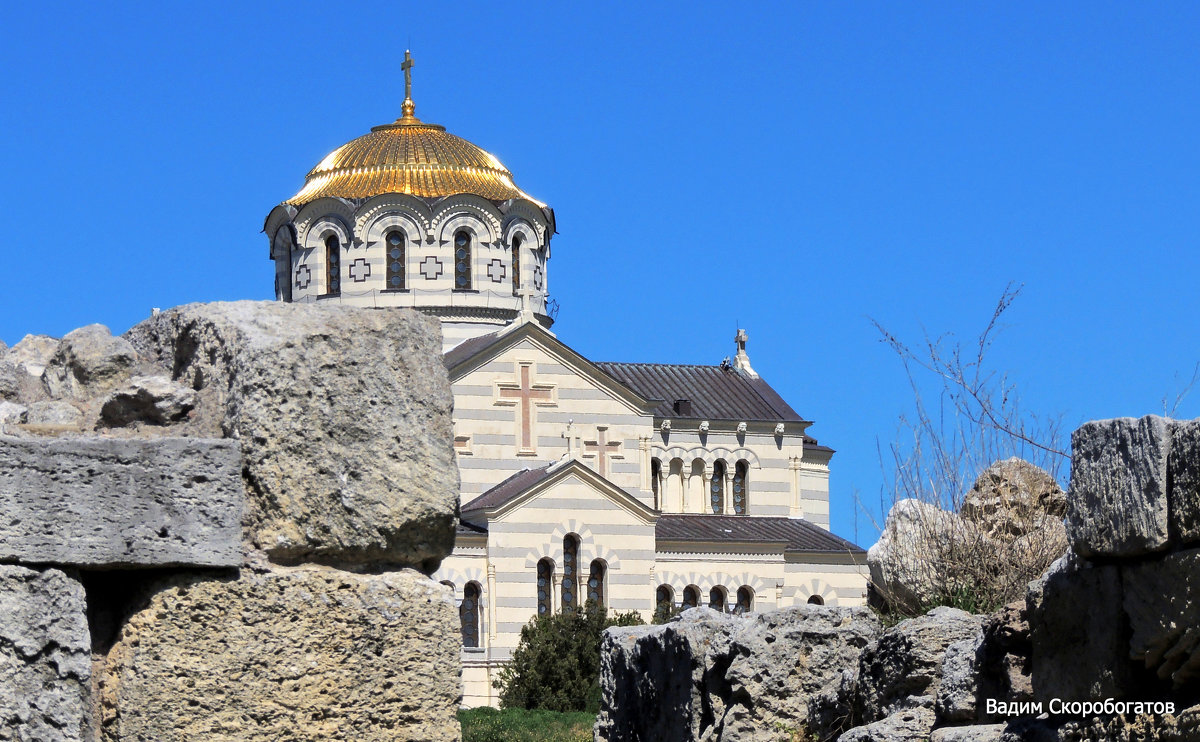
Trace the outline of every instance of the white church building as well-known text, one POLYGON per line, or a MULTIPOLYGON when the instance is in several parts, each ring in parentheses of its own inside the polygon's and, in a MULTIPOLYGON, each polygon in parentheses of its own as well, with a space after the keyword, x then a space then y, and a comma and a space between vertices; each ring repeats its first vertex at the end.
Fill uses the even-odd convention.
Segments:
POLYGON ((720 610, 748 612, 802 604, 861 605, 866 599, 865 551, 829 532, 830 449, 807 434, 810 426, 750 365, 744 332, 738 332, 735 358, 712 366, 602 362, 585 358, 554 333, 547 272, 555 226, 553 210, 516 187, 512 175, 492 154, 417 117, 411 95, 411 59, 405 59, 406 91, 402 117, 338 148, 309 172, 303 189, 271 211, 265 222, 279 300, 333 302, 369 307, 402 306, 437 316, 442 322, 445 358, 454 394, 454 442, 461 479, 461 520, 453 553, 433 576, 453 588, 462 621, 464 706, 496 705, 498 692, 491 684, 517 644, 521 628, 536 614, 576 608, 591 598, 615 612, 638 611, 649 621, 659 605, 709 605, 720 610))

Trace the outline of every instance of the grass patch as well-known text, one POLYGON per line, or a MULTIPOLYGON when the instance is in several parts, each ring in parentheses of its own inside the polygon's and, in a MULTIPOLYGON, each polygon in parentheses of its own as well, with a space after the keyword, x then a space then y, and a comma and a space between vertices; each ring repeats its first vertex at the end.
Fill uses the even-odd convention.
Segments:
POLYGON ((497 709, 483 707, 458 711, 458 717, 462 725, 463 742, 591 742, 595 714, 584 712, 558 712, 543 710, 529 710, 518 708, 497 709))

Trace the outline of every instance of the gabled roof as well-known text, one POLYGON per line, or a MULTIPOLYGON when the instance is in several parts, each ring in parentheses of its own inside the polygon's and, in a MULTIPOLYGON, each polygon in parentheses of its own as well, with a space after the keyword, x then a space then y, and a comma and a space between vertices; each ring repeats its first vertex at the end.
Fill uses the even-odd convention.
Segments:
POLYGON ((462 518, 489 518, 501 515, 524 499, 536 497, 538 491, 573 474, 619 506, 651 524, 659 513, 576 459, 560 460, 540 468, 523 470, 511 476, 462 507, 462 518))
POLYGON ((661 400, 645 397, 620 380, 611 376, 594 363, 568 346, 538 323, 533 321, 512 325, 499 331, 467 340, 444 354, 443 359, 452 383, 484 362, 525 339, 540 345, 567 365, 571 366, 641 414, 649 414, 661 400))
POLYGON ((477 511, 499 507, 549 476, 550 469, 553 464, 548 464, 542 467, 533 469, 524 469, 509 477, 485 492, 462 507, 463 512, 477 511))
POLYGON ((797 413, 761 378, 753 378, 728 365, 717 366, 598 362, 597 366, 644 397, 663 401, 653 412, 658 417, 680 419, 791 422, 807 422, 797 413), (675 400, 689 400, 690 411, 676 409, 675 400))
POLYGON ((711 543, 729 542, 778 543, 787 551, 818 553, 848 553, 865 556, 866 550, 803 519, 792 518, 727 515, 698 515, 662 514, 656 523, 656 541, 689 541, 711 543))

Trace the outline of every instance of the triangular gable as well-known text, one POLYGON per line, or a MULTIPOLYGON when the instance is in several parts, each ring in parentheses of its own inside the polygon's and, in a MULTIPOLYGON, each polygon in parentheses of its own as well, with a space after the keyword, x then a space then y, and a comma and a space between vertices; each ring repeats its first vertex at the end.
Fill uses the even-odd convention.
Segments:
MULTIPOLYGON (((486 493, 476 500, 488 502, 486 507, 472 508, 470 503, 463 509, 463 518, 472 520, 482 516, 488 520, 499 518, 533 500, 565 479, 573 475, 625 511, 649 524, 654 524, 659 517, 659 513, 577 460, 572 459, 568 462, 551 466, 544 475, 529 477, 534 483, 522 489, 512 487, 503 499, 491 498, 486 493)), ((513 477, 497 487, 513 482, 513 477)))
POLYGON ((443 355, 452 384, 524 340, 529 340, 532 344, 641 414, 652 415, 654 410, 663 401, 646 398, 568 346, 536 322, 528 322, 490 335, 473 338, 443 355))

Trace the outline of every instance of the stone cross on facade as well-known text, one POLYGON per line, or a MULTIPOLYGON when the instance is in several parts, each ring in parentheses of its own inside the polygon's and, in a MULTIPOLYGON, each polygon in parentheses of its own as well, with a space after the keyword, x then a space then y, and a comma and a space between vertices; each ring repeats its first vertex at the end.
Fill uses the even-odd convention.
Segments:
POLYGON ((597 426, 597 436, 595 440, 584 441, 584 455, 588 457, 595 456, 597 460, 597 471, 601 476, 609 477, 609 460, 624 458, 619 452, 621 445, 620 441, 607 441, 607 426, 597 426))
POLYGON ((518 432, 518 454, 532 454, 536 452, 533 427, 535 406, 553 407, 558 405, 553 396, 554 384, 538 383, 533 382, 532 363, 522 362, 519 366, 517 377, 519 383, 507 382, 497 382, 498 398, 494 404, 501 406, 514 406, 519 408, 517 416, 518 432))
POLYGON ((358 258, 350 264, 348 272, 354 282, 364 282, 371 276, 371 265, 363 258, 358 258))

